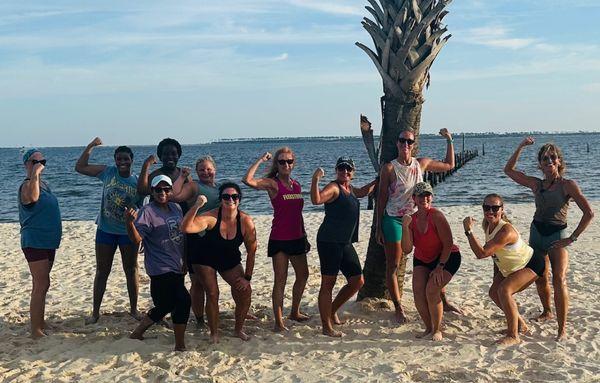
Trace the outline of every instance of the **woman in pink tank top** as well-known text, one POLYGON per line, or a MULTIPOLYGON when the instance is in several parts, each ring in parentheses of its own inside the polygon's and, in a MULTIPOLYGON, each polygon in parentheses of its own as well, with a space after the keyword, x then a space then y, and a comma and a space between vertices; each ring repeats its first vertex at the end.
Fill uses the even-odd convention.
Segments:
POLYGON ((310 249, 306 236, 302 214, 304 202, 301 192, 301 185, 291 177, 295 162, 295 155, 289 147, 282 147, 276 151, 274 156, 267 152, 260 157, 248 170, 242 181, 247 185, 258 190, 264 190, 268 193, 274 212, 268 247, 268 256, 272 258, 273 268, 275 274, 272 298, 274 317, 274 330, 279 331, 287 330, 283 317, 283 299, 284 295, 289 263, 293 266, 296 278, 293 288, 291 313, 287 318, 298 321, 306 321, 310 317, 300 312, 300 303, 309 275, 306 254, 310 249), (255 178, 255 174, 261 164, 272 160, 270 169, 264 178, 255 178))

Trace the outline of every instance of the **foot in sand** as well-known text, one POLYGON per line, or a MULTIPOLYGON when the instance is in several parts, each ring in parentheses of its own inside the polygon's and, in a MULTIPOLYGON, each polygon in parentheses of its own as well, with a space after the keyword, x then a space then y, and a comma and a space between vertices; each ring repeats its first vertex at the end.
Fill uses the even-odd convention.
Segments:
POLYGON ((247 313, 246 316, 246 320, 256 320, 258 319, 257 316, 256 316, 251 313, 247 313))
POLYGON ((273 330, 275 332, 285 332, 289 331, 289 328, 285 326, 285 324, 283 321, 279 322, 276 321, 274 325, 273 330))
POLYGON ((443 311, 446 312, 454 312, 460 315, 464 315, 464 312, 458 307, 450 303, 445 303, 443 306, 443 311))
POLYGON ((35 330, 37 331, 33 331, 30 336, 31 336, 32 339, 38 339, 48 336, 41 330, 35 330))
POLYGON ((498 345, 506 346, 520 343, 520 338, 516 337, 508 336, 506 336, 495 342, 498 345))
POLYGON ((176 351, 181 352, 186 351, 186 346, 184 345, 182 346, 175 346, 174 351, 176 351))
POLYGON ((248 341, 250 338, 249 334, 248 336, 244 331, 235 331, 235 336, 239 338, 243 341, 248 341))
POLYGON ((560 342, 565 340, 566 338, 566 332, 563 328, 563 330, 559 330, 557 337, 556 336, 555 341, 560 342))
POLYGON ((85 324, 88 325, 97 323, 100 317, 100 315, 96 315, 92 314, 91 316, 85 318, 85 324))
POLYGON ((131 339, 144 340, 143 333, 141 333, 138 331, 135 330, 130 334, 129 338, 131 339))
POLYGON ((432 336, 432 341, 438 342, 443 340, 443 335, 441 331, 436 331, 432 336))
POLYGON ((131 316, 138 321, 141 321, 144 316, 145 315, 141 313, 137 310, 133 310, 129 312, 130 316, 131 316))
POLYGON ((415 337, 419 339, 424 338, 431 334, 432 330, 430 329, 426 329, 425 331, 416 335, 415 337))
POLYGON ((334 337, 342 337, 343 335, 344 334, 340 331, 339 331, 333 329, 329 329, 323 328, 323 329, 322 333, 327 336, 334 337))
POLYGON ((203 330, 201 329, 206 329, 207 327, 206 323, 203 317, 199 318, 196 318, 196 329, 203 330))
POLYGON ((297 313, 288 315, 288 319, 293 320, 298 322, 302 322, 307 321, 310 319, 310 316, 306 314, 299 312, 297 313))
POLYGON ((552 312, 550 311, 544 311, 537 317, 533 319, 536 321, 541 322, 549 320, 554 318, 554 316, 552 312))
POLYGON ((346 320, 341 320, 337 314, 338 313, 334 313, 331 317, 331 322, 335 325, 342 325, 346 323, 346 320))
POLYGON ((404 313, 402 308, 397 308, 395 311, 395 318, 397 323, 400 324, 404 324, 408 322, 408 319, 404 313))
POLYGON ((218 344, 220 340, 219 334, 217 333, 213 333, 215 334, 210 334, 209 341, 210 344, 218 344))

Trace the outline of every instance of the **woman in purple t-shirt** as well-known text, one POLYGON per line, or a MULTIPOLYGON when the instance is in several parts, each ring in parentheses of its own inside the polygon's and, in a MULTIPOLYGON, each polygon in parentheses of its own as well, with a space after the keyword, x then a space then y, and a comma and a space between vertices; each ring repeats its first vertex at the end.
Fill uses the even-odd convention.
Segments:
POLYGON ((300 302, 309 276, 306 253, 311 249, 305 234, 302 212, 304 202, 301 192, 301 185, 295 180, 291 178, 291 173, 294 169, 295 155, 289 147, 282 147, 276 151, 274 156, 267 152, 260 157, 248 170, 243 179, 245 184, 255 189, 267 191, 274 211, 271 231, 268 246, 268 255, 272 260, 275 277, 272 295, 272 300, 275 322, 274 327, 275 331, 287 330, 283 317, 283 301, 289 262, 291 262, 295 272, 296 278, 293 288, 291 313, 288 318, 297 321, 306 321, 310 317, 300 312, 300 302), (272 160, 271 167, 264 178, 254 178, 256 171, 262 163, 272 160))

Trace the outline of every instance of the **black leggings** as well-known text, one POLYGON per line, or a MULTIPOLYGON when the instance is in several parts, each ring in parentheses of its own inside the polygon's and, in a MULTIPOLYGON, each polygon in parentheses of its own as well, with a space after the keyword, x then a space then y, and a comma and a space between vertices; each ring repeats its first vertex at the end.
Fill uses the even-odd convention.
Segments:
POLYGON ((155 307, 148 312, 148 316, 156 323, 163 319, 166 314, 171 313, 171 316, 173 324, 187 324, 188 319, 190 314, 191 300, 189 293, 184 284, 184 274, 168 273, 155 276, 150 276, 151 280, 151 285, 150 287, 152 299, 155 307))

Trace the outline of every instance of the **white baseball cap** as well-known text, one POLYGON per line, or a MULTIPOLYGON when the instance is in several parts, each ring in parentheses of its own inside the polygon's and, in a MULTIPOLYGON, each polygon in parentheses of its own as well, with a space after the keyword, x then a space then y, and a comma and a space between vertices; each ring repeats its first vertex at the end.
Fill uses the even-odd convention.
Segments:
POLYGON ((164 175, 158 175, 154 177, 151 182, 151 187, 153 188, 157 186, 160 182, 165 182, 170 186, 172 186, 172 181, 168 176, 164 175))

